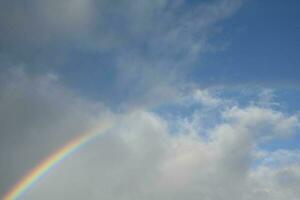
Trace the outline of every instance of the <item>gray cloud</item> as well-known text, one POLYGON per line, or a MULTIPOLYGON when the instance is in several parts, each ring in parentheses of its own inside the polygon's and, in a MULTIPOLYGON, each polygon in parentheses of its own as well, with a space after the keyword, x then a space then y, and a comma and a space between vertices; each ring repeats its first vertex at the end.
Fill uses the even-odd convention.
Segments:
POLYGON ((64 40, 69 40, 76 39, 76 43, 79 44, 84 41, 96 46, 100 51, 106 48, 119 47, 125 44, 125 48, 142 46, 156 48, 158 51, 150 53, 164 54, 168 54, 168 51, 193 51, 198 48, 190 48, 193 46, 201 45, 201 40, 205 39, 203 36, 207 34, 208 28, 217 22, 229 16, 239 8, 241 1, 237 0, 220 0, 208 2, 202 2, 190 4, 185 1, 179 1, 171 2, 167 0, 144 1, 131 1, 123 0, 118 2, 114 1, 100 0, 102 1, 86 0, 41 1, 31 0, 25 3, 14 1, 2 1, 1 12, 2 17, 1 24, 2 29, 1 42, 11 46, 16 45, 20 46, 29 45, 39 45, 41 46, 54 42, 59 47, 60 42, 64 40), (130 43, 134 43, 133 47, 130 43), (178 47, 175 49, 171 47, 178 47))
POLYGON ((94 124, 96 119, 107 112, 102 104, 96 103, 91 103, 85 99, 76 97, 73 93, 59 84, 55 76, 50 74, 45 76, 31 76, 25 73, 21 70, 14 70, 10 74, 6 74, 5 80, 1 79, 0 96, 0 113, 1 111, 0 122, 1 129, 0 140, 0 160, 1 182, 0 193, 3 193, 12 184, 25 174, 31 168, 52 151, 62 145, 71 138, 79 134, 94 124))

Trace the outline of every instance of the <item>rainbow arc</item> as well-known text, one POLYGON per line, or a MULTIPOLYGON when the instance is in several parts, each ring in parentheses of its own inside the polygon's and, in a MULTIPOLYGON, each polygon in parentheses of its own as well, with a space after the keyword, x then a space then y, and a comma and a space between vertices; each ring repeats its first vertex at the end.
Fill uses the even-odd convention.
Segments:
POLYGON ((88 131, 75 138, 56 151, 44 160, 29 172, 2 197, 2 200, 16 200, 20 197, 40 179, 48 172, 62 161, 81 147, 90 141, 98 136, 106 130, 112 126, 107 124, 107 126, 103 126, 99 128, 88 131))

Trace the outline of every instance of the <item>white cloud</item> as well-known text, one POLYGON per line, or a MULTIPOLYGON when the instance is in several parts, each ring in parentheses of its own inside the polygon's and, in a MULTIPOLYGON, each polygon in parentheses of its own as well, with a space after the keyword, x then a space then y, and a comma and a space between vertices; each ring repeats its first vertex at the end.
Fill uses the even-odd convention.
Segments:
POLYGON ((68 158, 27 192, 23 199, 72 199, 143 200, 153 199, 162 200, 196 199, 211 200, 223 199, 228 200, 271 200, 299 199, 300 174, 298 151, 286 150, 266 151, 257 148, 273 139, 293 136, 299 128, 299 119, 297 115, 288 114, 276 109, 272 91, 267 89, 261 93, 259 100, 249 105, 241 106, 235 101, 222 98, 209 89, 191 89, 185 78, 186 73, 201 53, 210 50, 209 38, 214 34, 216 23, 233 14, 239 7, 242 1, 234 0, 219 0, 200 3, 190 9, 185 0, 171 1, 166 0, 146 1, 121 1, 117 4, 108 0, 96 1, 90 0, 34 1, 29 2, 29 10, 18 2, 3 1, 0 16, 8 20, 0 22, 2 29, 0 42, 12 49, 13 55, 21 47, 30 52, 35 45, 48 48, 47 44, 54 45, 53 50, 75 45, 84 52, 109 53, 116 66, 115 93, 128 93, 122 98, 121 108, 125 107, 122 113, 113 112, 101 103, 88 100, 75 94, 61 84, 58 77, 52 74, 43 76, 27 74, 21 70, 1 78, 0 95, 0 124, 1 128, 0 153, 1 193, 36 163, 71 138, 89 128, 107 121, 117 122, 111 130, 68 158), (159 104, 182 100, 197 107, 194 112, 169 120, 149 110, 159 104), (174 123, 178 127, 177 132, 170 131, 174 123))
MULTIPOLYGON (((14 137, 21 139, 18 147, 6 148, 2 146, 1 159, 6 159, 4 155, 11 151, 16 152, 12 156, 18 158, 12 162, 18 167, 22 162, 30 166, 53 148, 59 146, 75 132, 83 130, 91 125, 104 120, 112 120, 116 122, 113 128, 108 132, 81 149, 63 162, 40 181, 25 194, 24 199, 112 199, 116 200, 149 199, 179 200, 183 198, 193 200, 199 199, 216 200, 221 198, 225 200, 238 200, 295 199, 299 198, 298 188, 300 183, 299 174, 299 163, 290 161, 298 158, 297 151, 283 150, 262 153, 257 157, 257 144, 263 144, 267 135, 268 140, 294 134, 299 124, 298 118, 280 111, 251 105, 244 107, 226 105, 225 109, 216 108, 215 112, 220 113, 221 120, 208 130, 208 139, 203 137, 200 132, 206 129, 200 126, 191 126, 187 129, 183 127, 186 132, 174 133, 170 132, 170 124, 175 122, 164 119, 159 115, 142 108, 127 113, 111 113, 104 107, 94 102, 90 102, 74 95, 67 89, 61 86, 55 76, 29 76, 21 72, 14 78, 4 84, 1 89, 1 109, 10 114, 2 115, 1 118, 11 122, 11 126, 6 125, 5 134, 1 135, 6 146, 11 145, 14 137), (52 145, 45 149, 45 143, 52 145), (256 168, 252 165, 258 161, 256 168), (100 119, 98 115, 102 110, 102 113, 100 119), (23 139, 30 137, 28 141, 23 139)), ((7 170, 3 164, 1 173, 5 171, 8 179, 10 173, 22 174, 22 166, 7 170)), ((205 115, 206 110, 200 110, 193 115, 205 115)), ((181 126, 187 126, 182 122, 177 122, 181 126)))
POLYGON ((265 89, 261 91, 259 95, 258 103, 260 106, 269 107, 274 106, 272 107, 276 106, 279 106, 279 104, 274 101, 275 95, 273 90, 271 89, 265 89))
POLYGON ((212 96, 208 90, 203 90, 197 89, 194 94, 194 97, 196 101, 198 101, 206 106, 218 106, 221 102, 221 100, 217 98, 212 96))
POLYGON ((273 199, 279 200, 284 199, 290 199, 294 200, 299 199, 300 194, 298 189, 300 185, 300 165, 294 165, 290 166, 287 166, 275 169, 263 166, 259 168, 255 171, 250 174, 249 185, 249 191, 250 195, 249 195, 248 199, 254 198, 270 200, 273 199))
POLYGON ((283 113, 275 110, 254 106, 247 107, 246 109, 241 109, 235 106, 224 112, 224 118, 243 125, 245 127, 250 129, 254 127, 258 128, 259 132, 265 133, 262 135, 254 135, 258 137, 267 136, 273 133, 284 136, 285 135, 289 135, 293 133, 299 126, 299 121, 296 115, 291 116, 287 116, 283 113))

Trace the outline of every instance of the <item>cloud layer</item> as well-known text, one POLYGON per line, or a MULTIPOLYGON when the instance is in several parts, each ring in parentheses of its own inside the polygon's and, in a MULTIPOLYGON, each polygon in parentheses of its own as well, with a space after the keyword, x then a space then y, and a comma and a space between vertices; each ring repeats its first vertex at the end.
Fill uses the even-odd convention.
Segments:
MULTIPOLYGON (((1 135, 1 173, 6 183, 13 183, 37 162, 66 141, 87 128, 107 120, 116 122, 114 127, 108 132, 72 156, 68 158, 25 194, 24 199, 165 199, 206 199, 210 200, 219 199, 243 199, 247 200, 262 199, 297 199, 299 194, 297 189, 300 185, 300 161, 297 151, 287 149, 269 150, 263 148, 265 144, 277 138, 292 137, 299 129, 299 121, 298 116, 284 113, 271 107, 263 107, 258 103, 241 106, 236 102, 221 100, 216 94, 212 95, 209 90, 200 92, 210 100, 214 99, 219 105, 203 103, 196 98, 194 115, 183 115, 176 121, 165 118, 157 112, 141 109, 123 113, 114 113, 100 104, 88 101, 74 95, 69 89, 62 87, 54 75, 40 76, 30 76, 20 70, 12 74, 1 88, 1 113, 8 113, 1 116, 3 131, 1 135), (218 114, 220 119, 214 123, 208 128, 196 122, 205 116, 209 119, 212 113, 218 114), (178 128, 173 130, 174 125, 178 128), (206 131, 206 135, 201 134, 206 131)), ((10 185, 1 185, 2 193, 10 185)), ((201 88, 194 92, 199 95, 201 88)))

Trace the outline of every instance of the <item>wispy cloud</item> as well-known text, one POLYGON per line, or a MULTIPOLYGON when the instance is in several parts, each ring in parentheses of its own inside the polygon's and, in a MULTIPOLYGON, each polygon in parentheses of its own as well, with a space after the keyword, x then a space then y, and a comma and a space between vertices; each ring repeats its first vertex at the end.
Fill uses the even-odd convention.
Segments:
POLYGON ((199 60, 203 52, 210 51, 210 38, 217 33, 218 23, 234 14, 240 6, 242 1, 238 0, 223 0, 198 2, 161 0, 151 1, 129 1, 123 0, 118 2, 104 0, 100 1, 88 0, 39 1, 31 0, 25 3, 14 1, 1 1, 1 33, 0 42, 3 49, 0 53, 15 65, 22 63, 27 68, 54 70, 66 67, 71 60, 75 64, 74 69, 86 68, 92 71, 103 71, 108 67, 113 69, 112 82, 107 84, 112 96, 120 96, 124 105, 125 100, 132 104, 152 104, 157 101, 176 97, 172 95, 180 88, 187 84, 187 73, 196 66, 195 61, 199 60), (100 58, 104 64, 87 64, 80 66, 82 55, 87 53, 100 58), (121 92, 127 90, 127 94, 121 92))

